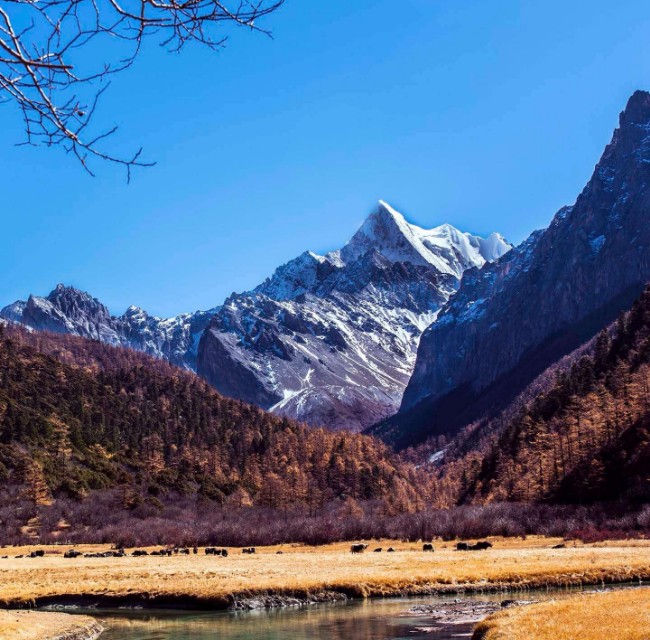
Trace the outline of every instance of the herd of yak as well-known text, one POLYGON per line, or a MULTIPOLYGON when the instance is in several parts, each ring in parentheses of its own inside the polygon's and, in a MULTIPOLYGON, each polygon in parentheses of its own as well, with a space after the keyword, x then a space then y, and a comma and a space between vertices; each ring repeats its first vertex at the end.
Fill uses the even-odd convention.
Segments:
MULTIPOLYGON (((151 551, 137 549, 127 554, 122 546, 109 551, 90 553, 83 553, 74 549, 67 550, 64 554, 65 559, 81 557, 92 558, 124 557, 128 555, 135 557, 148 556, 165 556, 198 554, 199 550, 196 546, 191 549, 183 547, 174 547, 151 551)), ((487 541, 480 541, 474 544, 459 541, 456 545, 456 551, 466 551, 485 550, 491 548, 492 544, 487 541)), ((228 557, 228 552, 227 548, 206 547, 204 551, 205 555, 228 557)), ((362 553, 370 546, 364 543, 356 543, 351 545, 350 551, 354 554, 362 553)), ((45 550, 35 550, 29 554, 16 556, 16 558, 26 557, 31 558, 45 557, 45 550)), ((423 543, 422 552, 434 552, 434 546, 430 543, 423 543)), ((243 554, 256 554, 256 547, 249 547, 241 549, 243 554)), ((376 547, 373 552, 383 552, 383 547, 376 547)), ((389 547, 386 552, 395 552, 394 547, 389 547)), ((276 552, 282 555, 282 550, 276 552)), ((3 559, 9 556, 2 556, 3 559)))
MULTIPOLYGON (((125 557, 129 555, 134 557, 149 556, 165 556, 198 554, 198 546, 191 549, 178 547, 160 549, 149 552, 145 550, 137 549, 128 554, 122 546, 111 550, 103 552, 83 553, 74 549, 67 550, 64 554, 64 558, 68 559, 72 559, 80 557, 89 558, 125 557)), ((212 555, 226 557, 228 556, 228 550, 224 548, 206 547, 204 551, 206 555, 212 555)), ((14 556, 17 558, 37 558, 45 556, 45 550, 35 550, 28 554, 14 556)), ((248 554, 257 552, 253 546, 248 548, 242 549, 242 553, 248 554)), ((5 554, 2 559, 9 558, 5 554)))
MULTIPOLYGON (((464 551, 487 550, 493 546, 489 541, 480 541, 478 543, 472 544, 465 542, 460 542, 456 544, 456 551, 464 551)), ((354 554, 363 553, 368 548, 369 544, 359 543, 351 545, 350 551, 354 554)), ((435 550, 433 544, 429 543, 424 543, 422 548, 423 552, 434 552, 435 550)), ((383 547, 378 547, 372 550, 374 552, 383 552, 383 547)), ((388 547, 387 552, 393 552, 396 550, 392 547, 388 547)))

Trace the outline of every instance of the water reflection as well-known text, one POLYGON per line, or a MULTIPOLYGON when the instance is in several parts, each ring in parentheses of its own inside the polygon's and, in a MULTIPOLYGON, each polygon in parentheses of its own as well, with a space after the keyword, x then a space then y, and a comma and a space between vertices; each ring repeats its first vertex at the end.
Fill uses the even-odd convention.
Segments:
MULTIPOLYGON (((414 604, 435 602, 434 598, 417 599, 409 598, 326 605, 258 612, 194 614, 171 612, 97 616, 109 627, 100 640, 211 640, 217 638, 225 640, 393 640, 431 638, 431 634, 424 631, 418 633, 417 628, 431 626, 431 621, 428 617, 410 615, 405 612, 414 604)), ((435 633, 436 640, 448 640, 452 638, 469 637, 472 625, 455 625, 450 630, 435 633)))

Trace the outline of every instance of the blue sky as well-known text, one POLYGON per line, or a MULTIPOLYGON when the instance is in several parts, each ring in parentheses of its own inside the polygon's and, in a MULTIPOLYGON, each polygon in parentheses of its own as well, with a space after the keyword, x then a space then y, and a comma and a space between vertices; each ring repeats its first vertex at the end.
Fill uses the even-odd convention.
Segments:
POLYGON ((107 123, 121 126, 114 149, 142 147, 158 166, 137 172, 130 185, 114 166, 99 166, 97 178, 90 178, 63 152, 12 146, 22 138, 21 122, 10 104, 1 105, 0 172, 4 201, 0 262, 0 305, 31 293, 46 294, 59 281, 90 291, 118 314, 133 303, 162 316, 217 305, 230 293, 254 287, 280 264, 308 248, 321 253, 342 246, 381 197, 424 227, 446 222, 481 235, 497 229, 515 244, 549 221, 558 207, 574 201, 606 144, 629 95, 637 88, 650 89, 650 7, 646 0, 558 2, 395 0, 287 0, 285 7, 267 21, 276 38, 235 31, 227 49, 217 54, 193 46, 179 55, 167 54, 152 43, 134 67, 114 80, 99 115, 107 123))

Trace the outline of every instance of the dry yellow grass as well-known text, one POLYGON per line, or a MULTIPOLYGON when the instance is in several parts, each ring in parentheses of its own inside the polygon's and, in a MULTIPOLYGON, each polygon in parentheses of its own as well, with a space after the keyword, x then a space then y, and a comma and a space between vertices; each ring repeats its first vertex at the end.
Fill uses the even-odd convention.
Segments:
POLYGON ((13 558, 29 549, 4 549, 11 557, 0 560, 0 604, 7 606, 32 604, 46 598, 87 596, 186 599, 216 607, 228 605, 232 599, 261 594, 287 594, 302 596, 330 591, 339 591, 351 596, 415 594, 496 588, 528 588, 563 585, 594 584, 650 579, 650 541, 593 546, 581 545, 558 549, 551 548, 558 540, 538 538, 524 540, 493 540, 494 548, 484 552, 455 552, 452 543, 436 543, 436 553, 423 553, 420 545, 393 541, 371 542, 368 553, 350 555, 348 543, 311 547, 284 545, 280 556, 275 553, 280 547, 259 548, 256 555, 242 555, 239 549, 230 549, 229 558, 200 555, 164 557, 84 558, 65 560, 62 556, 65 547, 49 547, 44 558, 13 558), (376 545, 384 548, 382 553, 371 552, 376 545), (390 545, 396 549, 395 553, 385 553, 390 545))
POLYGON ((581 595, 503 611, 491 616, 477 625, 473 638, 479 640, 650 640, 650 588, 638 589, 588 595, 581 595))
POLYGON ((94 619, 84 616, 73 616, 62 613, 23 611, 0 611, 0 638, 16 640, 40 640, 79 639, 88 640, 99 635, 100 628, 94 619))

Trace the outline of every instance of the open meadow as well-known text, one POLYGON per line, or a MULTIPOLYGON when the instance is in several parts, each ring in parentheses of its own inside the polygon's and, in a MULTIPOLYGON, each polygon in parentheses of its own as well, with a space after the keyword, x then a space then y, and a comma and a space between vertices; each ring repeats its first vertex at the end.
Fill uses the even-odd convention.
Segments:
MULTIPOLYGON (((366 553, 352 554, 348 543, 311 547, 292 545, 258 548, 255 554, 243 554, 240 549, 230 548, 228 557, 206 556, 203 549, 196 555, 64 559, 65 546, 37 547, 46 551, 42 558, 14 557, 31 552, 35 547, 12 547, 1 550, 7 557, 0 560, 0 603, 7 608, 55 602, 96 601, 102 605, 130 602, 153 606, 173 603, 188 607, 225 608, 244 603, 252 598, 285 596, 314 601, 324 601, 344 597, 429 594, 639 581, 650 579, 650 541, 609 542, 596 545, 569 544, 564 548, 553 548, 561 540, 537 537, 525 539, 491 539, 494 548, 483 551, 456 551, 454 543, 434 542, 435 553, 423 552, 421 544, 392 541, 371 542, 366 553), (386 553, 389 547, 394 547, 395 553, 386 553), (373 552, 380 546, 382 553, 373 552)), ((78 550, 87 553, 109 548, 82 545, 78 550)))
POLYGON ((650 636, 650 587, 631 590, 593 594, 581 594, 528 606, 512 608, 493 615, 478 624, 473 635, 473 640, 576 640, 648 640, 650 636))

